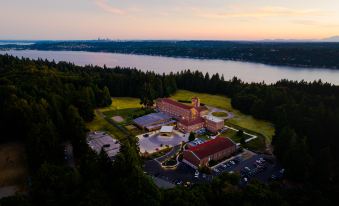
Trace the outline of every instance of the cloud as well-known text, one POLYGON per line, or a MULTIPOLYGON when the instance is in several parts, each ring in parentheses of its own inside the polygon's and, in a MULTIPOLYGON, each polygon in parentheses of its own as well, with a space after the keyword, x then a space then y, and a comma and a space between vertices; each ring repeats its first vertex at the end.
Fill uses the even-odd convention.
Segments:
POLYGON ((225 18, 251 18, 272 17, 296 17, 317 16, 324 16, 328 14, 325 12, 313 9, 294 9, 283 7, 263 7, 261 8, 257 8, 253 10, 248 10, 247 8, 247 11, 243 9, 233 9, 229 12, 219 12, 215 13, 209 12, 205 12, 202 10, 197 11, 197 9, 193 10, 195 12, 199 15, 204 17, 225 18))
POLYGON ((122 9, 112 6, 108 1, 109 0, 95 0, 96 5, 100 8, 107 12, 114 14, 122 15, 127 13, 126 12, 126 11, 122 9))

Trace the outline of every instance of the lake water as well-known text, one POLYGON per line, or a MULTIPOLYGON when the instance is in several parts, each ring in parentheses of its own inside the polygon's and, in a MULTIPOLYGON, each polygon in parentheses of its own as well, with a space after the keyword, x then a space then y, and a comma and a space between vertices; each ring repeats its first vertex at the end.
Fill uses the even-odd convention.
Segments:
POLYGON ((20 51, 12 50, 10 51, 0 51, 0 54, 8 53, 15 56, 35 59, 40 58, 51 60, 72 62, 78 65, 89 65, 89 64, 101 66, 114 67, 116 66, 136 68, 145 71, 154 71, 158 73, 168 73, 172 71, 175 72, 187 69, 194 70, 198 70, 204 72, 224 74, 225 79, 230 79, 235 76, 247 82, 259 82, 274 83, 279 80, 283 79, 311 81, 321 79, 325 82, 327 82, 339 85, 339 70, 334 70, 326 69, 285 67, 243 62, 235 61, 213 60, 190 59, 184 58, 175 58, 154 56, 108 53, 89 52, 69 51, 48 51, 22 50, 20 51))

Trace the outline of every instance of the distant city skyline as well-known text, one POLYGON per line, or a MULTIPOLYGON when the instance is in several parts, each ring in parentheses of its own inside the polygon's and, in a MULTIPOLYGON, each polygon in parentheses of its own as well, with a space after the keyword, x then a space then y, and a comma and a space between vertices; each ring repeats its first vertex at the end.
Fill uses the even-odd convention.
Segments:
POLYGON ((115 40, 120 39, 126 40, 131 39, 137 40, 148 39, 171 39, 184 40, 188 39, 221 40, 251 40, 274 39, 320 39, 339 35, 339 0, 333 0, 244 0, 136 0, 43 0, 31 0, 27 1, 17 0, 5 0, 0 2, 0 39, 13 40, 69 40, 107 38, 115 40))

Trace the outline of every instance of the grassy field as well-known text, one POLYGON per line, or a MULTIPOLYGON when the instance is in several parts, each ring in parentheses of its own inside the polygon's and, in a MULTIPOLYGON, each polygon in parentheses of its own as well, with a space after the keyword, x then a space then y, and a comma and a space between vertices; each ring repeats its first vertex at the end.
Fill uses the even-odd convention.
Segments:
POLYGON ((90 123, 86 123, 86 126, 89 130, 94 131, 105 131, 109 133, 118 139, 121 139, 125 137, 126 135, 116 127, 111 124, 105 119, 100 116, 96 110, 95 117, 95 119, 91 122, 90 123))
POLYGON ((117 98, 112 98, 112 103, 113 104, 108 107, 103 108, 99 109, 106 117, 111 118, 115 116, 120 116, 125 120, 121 122, 118 124, 125 126, 129 124, 131 124, 131 122, 134 118, 134 116, 141 116, 145 114, 145 110, 141 109, 142 107, 140 104, 140 100, 136 98, 124 97, 115 97, 117 98))
POLYGON ((119 116, 126 118, 134 112, 135 112, 141 109, 140 100, 136 98, 124 97, 114 97, 116 98, 112 98, 112 104, 109 106, 104 108, 98 109, 103 113, 108 117, 119 116))
POLYGON ((28 173, 28 168, 27 168, 25 152, 24 145, 19 143, 8 143, 0 145, 0 187, 16 185, 21 186, 25 185, 27 179, 28 173))
MULTIPOLYGON (((105 131, 116 137, 118 139, 122 138, 127 135, 118 128, 128 126, 131 122, 133 116, 143 112, 142 108, 141 110, 140 100, 136 98, 124 97, 116 97, 112 99, 112 103, 110 106, 98 109, 98 111, 96 111, 95 118, 92 122, 86 124, 87 128, 93 131, 105 131), (115 116, 120 116, 125 120, 119 123, 115 123, 115 126, 107 120, 115 116), (102 117, 99 113, 101 113, 106 116, 107 119, 102 117)), ((140 130, 137 128, 130 130, 126 129, 130 134, 136 135, 140 133, 140 130)))
POLYGON ((116 111, 128 109, 136 109, 141 108, 140 101, 138 98, 124 97, 116 97, 112 98, 112 103, 110 106, 103 108, 100 109, 101 112, 116 111))
POLYGON ((193 97, 198 96, 201 100, 202 103, 232 112, 235 115, 233 119, 227 120, 230 123, 255 132, 264 135, 268 142, 270 142, 275 132, 274 127, 270 122, 259 120, 249 115, 246 115, 235 109, 231 105, 231 99, 225 96, 218 95, 214 95, 202 93, 198 93, 184 90, 179 90, 171 97, 177 100, 181 100, 188 101, 193 97))

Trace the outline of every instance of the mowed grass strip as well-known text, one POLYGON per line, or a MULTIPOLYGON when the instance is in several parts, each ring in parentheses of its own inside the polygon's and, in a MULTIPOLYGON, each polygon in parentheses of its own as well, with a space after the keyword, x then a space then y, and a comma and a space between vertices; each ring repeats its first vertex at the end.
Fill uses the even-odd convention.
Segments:
POLYGON ((26 182, 28 175, 28 169, 26 159, 25 147, 23 144, 19 143, 8 143, 0 145, 0 187, 17 185, 15 186, 22 186, 26 184, 26 182))
POLYGON ((238 110, 234 109, 231 104, 231 99, 225 96, 219 95, 214 95, 210 94, 193 92, 185 90, 178 90, 171 98, 178 100, 190 101, 192 97, 196 96, 200 98, 201 102, 207 105, 215 107, 226 110, 232 112, 235 116, 231 119, 227 121, 233 124, 261 134, 265 136, 268 142, 270 142, 275 132, 274 125, 267 121, 257 119, 250 115, 246 115, 242 113, 238 110))

